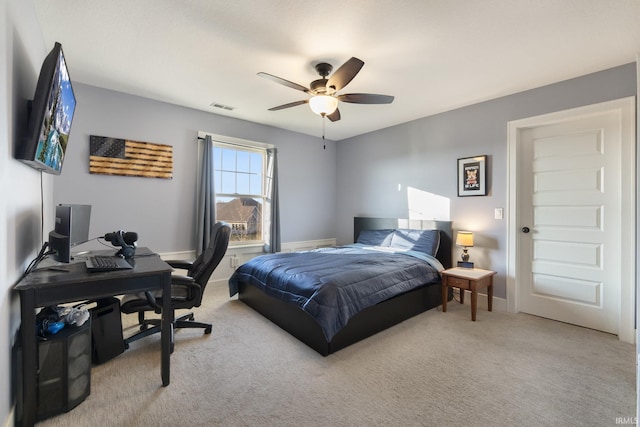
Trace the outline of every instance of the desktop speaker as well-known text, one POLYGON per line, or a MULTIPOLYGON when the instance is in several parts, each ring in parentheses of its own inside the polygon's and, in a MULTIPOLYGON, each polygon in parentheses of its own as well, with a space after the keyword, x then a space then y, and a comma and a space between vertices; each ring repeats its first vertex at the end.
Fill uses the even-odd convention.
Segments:
POLYGON ((60 262, 69 263, 70 261, 70 252, 69 237, 61 234, 54 231, 49 232, 49 241, 48 239, 49 248, 55 251, 54 256, 55 259, 60 262))
POLYGON ((91 332, 91 322, 87 321, 81 327, 68 327, 38 343, 38 393, 37 416, 39 420, 71 410, 83 401, 90 393, 90 382, 92 355, 91 332))

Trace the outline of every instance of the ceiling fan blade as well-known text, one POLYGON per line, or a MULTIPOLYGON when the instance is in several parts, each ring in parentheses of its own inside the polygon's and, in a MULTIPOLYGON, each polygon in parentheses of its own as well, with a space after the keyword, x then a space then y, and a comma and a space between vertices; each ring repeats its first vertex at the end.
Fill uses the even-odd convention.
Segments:
POLYGON ((270 108, 269 111, 275 111, 284 109, 304 104, 308 103, 308 100, 300 100, 302 101, 297 101, 289 103, 274 107, 270 108))
POLYGON ((332 113, 326 116, 329 120, 333 122, 337 121, 341 119, 341 117, 339 109, 335 108, 337 109, 332 113))
POLYGON ((366 104, 388 104, 393 102, 394 98, 393 96, 376 94, 360 93, 349 94, 339 95, 337 98, 341 101, 349 103, 366 104))
POLYGON ((365 63, 358 58, 352 57, 333 73, 330 77, 327 83, 327 88, 330 88, 334 91, 339 91, 349 83, 358 73, 365 63))
POLYGON ((309 89, 303 86, 298 84, 281 78, 264 72, 259 72, 257 75, 263 77, 280 84, 306 93, 309 92, 309 89))

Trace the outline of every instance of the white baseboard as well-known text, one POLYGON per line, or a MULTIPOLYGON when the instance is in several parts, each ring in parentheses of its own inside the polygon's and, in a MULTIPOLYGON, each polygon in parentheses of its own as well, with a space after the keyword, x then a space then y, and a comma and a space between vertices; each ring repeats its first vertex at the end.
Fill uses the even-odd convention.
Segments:
MULTIPOLYGON (((329 239, 322 239, 306 241, 290 242, 281 243, 281 252, 288 252, 308 250, 325 247, 336 246, 336 238, 331 238, 329 239)), ((261 253, 262 245, 250 245, 248 246, 230 246, 227 251, 228 255, 254 254, 261 253)), ((194 259, 196 254, 195 250, 166 252, 160 254, 161 258, 169 260, 170 259, 180 260, 187 259, 194 259)))
POLYGON ((325 247, 329 247, 336 246, 336 238, 330 239, 322 239, 309 241, 293 242, 289 242, 281 244, 281 252, 290 252, 310 250, 325 247))
POLYGON ((165 260, 192 260, 195 258, 196 254, 195 255, 195 250, 190 250, 192 251, 184 251, 170 252, 162 253, 161 252, 160 257, 165 260))
MULTIPOLYGON (((230 246, 218 267, 214 272, 211 279, 212 282, 225 281, 230 277, 238 266, 257 256, 264 254, 262 245, 241 245, 237 246, 230 246)), ((324 247, 336 246, 336 241, 335 237, 330 239, 321 239, 308 241, 290 242, 282 243, 281 248, 281 252, 290 252, 308 250, 324 247)), ((160 253, 161 258, 165 260, 193 260, 196 255, 195 250, 189 251, 181 251, 160 253)))

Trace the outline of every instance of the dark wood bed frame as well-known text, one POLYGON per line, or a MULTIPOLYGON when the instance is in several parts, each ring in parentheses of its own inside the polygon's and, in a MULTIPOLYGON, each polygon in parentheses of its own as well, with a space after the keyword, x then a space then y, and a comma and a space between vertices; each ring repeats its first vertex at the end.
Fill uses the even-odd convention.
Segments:
MULTIPOLYGON (((328 355, 434 307, 442 304, 442 291, 440 283, 427 285, 386 300, 362 311, 349 320, 348 324, 334 336, 331 342, 327 342, 322 330, 312 317, 298 307, 269 296, 253 286, 241 282, 237 298, 324 356, 328 355)), ((401 220, 389 218, 354 217, 354 242, 361 230, 408 228, 441 230, 440 246, 436 256, 446 269, 452 266, 452 231, 451 222, 426 220, 412 221, 409 225, 401 220)), ((453 298, 450 290, 449 299, 453 298)))

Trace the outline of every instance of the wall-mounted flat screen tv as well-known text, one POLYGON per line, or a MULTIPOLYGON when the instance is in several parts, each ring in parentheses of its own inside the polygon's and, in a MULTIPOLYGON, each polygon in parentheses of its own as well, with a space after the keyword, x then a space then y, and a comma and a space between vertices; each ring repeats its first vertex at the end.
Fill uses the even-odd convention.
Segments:
POLYGON ((73 90, 61 44, 56 42, 54 47, 43 62, 30 110, 28 128, 25 139, 16 147, 16 158, 41 171, 57 175, 61 172, 71 128, 72 121, 76 106, 76 100, 73 90))

